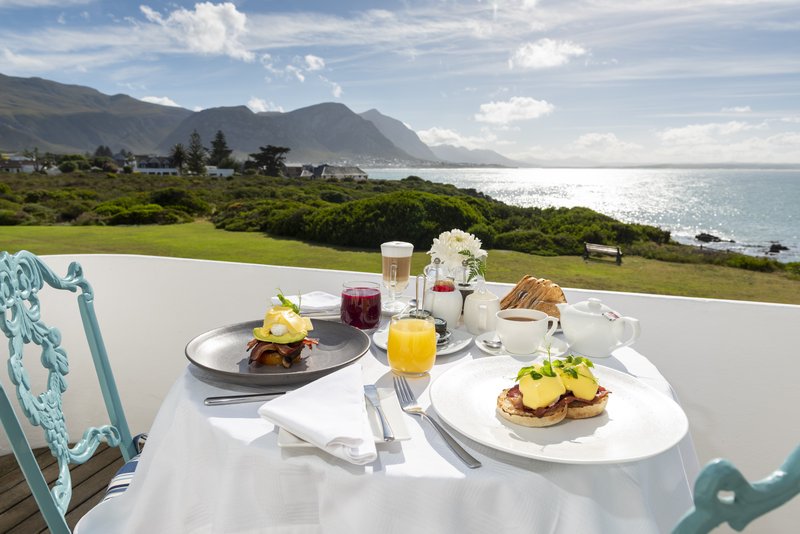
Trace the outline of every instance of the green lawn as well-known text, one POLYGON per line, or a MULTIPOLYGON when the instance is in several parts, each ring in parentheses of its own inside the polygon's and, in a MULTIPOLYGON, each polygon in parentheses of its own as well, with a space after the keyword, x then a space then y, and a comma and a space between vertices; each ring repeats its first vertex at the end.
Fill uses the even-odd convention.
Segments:
MULTIPOLYGON (((15 251, 26 249, 38 254, 111 253, 138 254, 280 265, 377 272, 381 269, 379 252, 312 244, 286 239, 269 238, 259 233, 240 233, 217 230, 208 221, 188 224, 163 226, 110 227, 90 226, 32 226, 0 227, 0 250, 15 251)), ((800 304, 800 281, 782 273, 777 274, 759 273, 719 266, 669 263, 626 256, 621 267, 616 266, 612 259, 585 262, 578 256, 543 257, 508 251, 490 250, 488 259, 487 278, 491 281, 516 283, 525 273, 551 279, 565 287, 771 302, 800 304)), ((414 254, 413 271, 419 273, 429 260, 424 250, 414 254)))

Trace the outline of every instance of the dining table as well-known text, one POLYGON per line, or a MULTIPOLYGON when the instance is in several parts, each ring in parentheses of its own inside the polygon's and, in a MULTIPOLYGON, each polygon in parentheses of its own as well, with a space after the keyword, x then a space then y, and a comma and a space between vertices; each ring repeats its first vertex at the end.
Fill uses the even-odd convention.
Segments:
MULTIPOLYGON (((265 401, 213 406, 203 403, 207 397, 254 392, 260 388, 236 384, 189 361, 159 408, 130 488, 120 497, 103 502, 82 518, 77 532, 162 533, 480 533, 503 532, 550 533, 668 533, 692 504, 692 485, 699 468, 689 432, 659 453, 629 460, 608 461, 580 455, 580 443, 574 443, 578 461, 515 453, 512 448, 474 440, 439 418, 456 440, 482 464, 476 469, 463 464, 429 423, 398 411, 404 439, 377 443, 377 460, 365 465, 355 465, 312 446, 286 446, 285 434, 257 413, 265 401)), ((625 377, 672 402, 677 400, 670 385, 648 358, 631 347, 616 349, 609 357, 595 360, 596 367, 625 377)), ((475 362, 486 362, 499 357, 484 351, 461 325, 459 335, 470 340, 461 349, 438 357, 429 375, 408 380, 421 405, 438 417, 431 400, 431 390, 441 378, 475 362)), ((385 395, 393 393, 393 380, 386 353, 372 339, 367 352, 347 365, 359 366, 364 384, 375 384, 385 395)), ((659 421, 641 422, 648 432, 659 431, 659 421)), ((616 400, 612 391, 609 406, 616 400)))

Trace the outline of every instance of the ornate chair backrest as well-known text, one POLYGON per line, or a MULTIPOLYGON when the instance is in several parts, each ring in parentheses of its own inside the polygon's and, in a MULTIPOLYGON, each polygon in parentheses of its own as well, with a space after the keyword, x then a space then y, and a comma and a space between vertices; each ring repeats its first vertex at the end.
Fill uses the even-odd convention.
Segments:
POLYGON ((713 460, 701 471, 695 483, 694 506, 675 527, 672 534, 704 534, 726 521, 734 530, 741 531, 753 520, 782 505, 800 493, 800 445, 788 457, 779 469, 761 481, 750 483, 744 477, 729 461, 722 459, 713 460))
POLYGON ((53 488, 49 489, 14 410, 7 391, 0 382, 0 420, 33 495, 51 532, 69 532, 64 516, 72 494, 69 463, 85 463, 92 455, 102 440, 120 449, 126 461, 136 454, 109 363, 94 309, 92 288, 83 275, 81 266, 76 262, 71 263, 65 277, 61 278, 36 256, 25 250, 16 254, 0 253, 0 328, 8 339, 9 354, 8 371, 21 409, 31 424, 42 427, 50 451, 58 460, 59 474, 53 488), (65 377, 69 370, 66 351, 62 348, 60 331, 42 321, 38 293, 46 284, 53 288, 77 293, 78 307, 111 424, 87 429, 79 440, 70 448, 62 406, 62 395, 68 386, 65 377), (31 381, 23 363, 23 350, 26 346, 40 353, 41 364, 47 369, 47 390, 37 394, 31 391, 31 381))

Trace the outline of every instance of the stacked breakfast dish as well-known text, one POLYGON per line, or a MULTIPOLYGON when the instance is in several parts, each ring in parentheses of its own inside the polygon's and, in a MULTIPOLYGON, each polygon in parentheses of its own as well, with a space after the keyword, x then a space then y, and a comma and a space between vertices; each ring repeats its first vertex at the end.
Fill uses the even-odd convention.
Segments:
POLYGON ((497 399, 497 413, 505 419, 517 424, 530 427, 542 427, 554 425, 565 419, 583 419, 600 415, 605 409, 610 392, 600 385, 591 370, 593 364, 588 358, 571 355, 564 359, 551 361, 549 358, 542 363, 524 367, 519 370, 516 385, 501 392, 497 399))
POLYGON ((282 305, 273 306, 267 310, 262 327, 253 328, 254 338, 246 345, 246 350, 250 352, 249 362, 273 366, 280 365, 287 368, 300 361, 303 347, 313 348, 319 340, 307 337, 309 331, 313 329, 311 320, 300 315, 299 307, 286 299, 279 292, 278 296, 282 305))

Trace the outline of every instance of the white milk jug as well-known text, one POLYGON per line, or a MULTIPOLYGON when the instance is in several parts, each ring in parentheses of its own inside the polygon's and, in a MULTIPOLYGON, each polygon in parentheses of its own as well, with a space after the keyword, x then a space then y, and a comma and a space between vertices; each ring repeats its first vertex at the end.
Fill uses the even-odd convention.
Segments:
POLYGON ((467 296, 464 302, 464 309, 463 316, 465 325, 470 334, 476 335, 495 330, 496 322, 496 314, 500 309, 500 299, 491 292, 486 289, 483 281, 479 281, 478 286, 474 292, 467 296))

